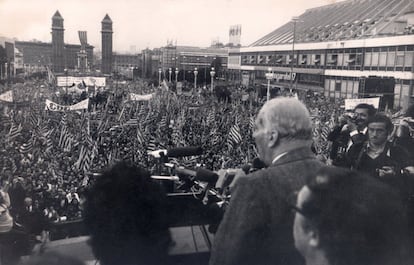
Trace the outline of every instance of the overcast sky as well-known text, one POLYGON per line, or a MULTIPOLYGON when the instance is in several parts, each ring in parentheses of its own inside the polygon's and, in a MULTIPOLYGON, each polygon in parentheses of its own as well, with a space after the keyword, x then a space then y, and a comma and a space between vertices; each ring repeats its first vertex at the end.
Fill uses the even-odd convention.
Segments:
POLYGON ((51 42, 51 18, 58 9, 64 19, 65 37, 65 43, 79 44, 79 40, 77 30, 86 30, 88 35, 88 43, 100 49, 101 43, 100 31, 102 18, 108 13, 113 22, 113 47, 115 51, 130 51, 131 46, 135 46, 137 53, 143 49, 160 47, 166 45, 167 40, 172 40, 179 45, 208 47, 214 38, 223 43, 227 43, 229 27, 236 24, 242 24, 242 45, 248 45, 287 22, 294 16, 300 16, 306 9, 337 2, 339 0, 115 0, 0 0, 0 36, 15 38, 26 41, 35 39, 47 42, 51 42))

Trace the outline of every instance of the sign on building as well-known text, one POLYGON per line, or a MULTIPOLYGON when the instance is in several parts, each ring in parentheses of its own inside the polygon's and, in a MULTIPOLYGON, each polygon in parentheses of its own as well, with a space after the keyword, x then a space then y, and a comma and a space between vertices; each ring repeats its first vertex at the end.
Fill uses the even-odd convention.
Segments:
POLYGON ((63 87, 68 86, 72 86, 73 84, 77 85, 83 82, 88 86, 90 86, 105 87, 106 83, 106 81, 105 77, 94 77, 88 76, 84 77, 64 76, 61 76, 57 77, 57 86, 63 87))

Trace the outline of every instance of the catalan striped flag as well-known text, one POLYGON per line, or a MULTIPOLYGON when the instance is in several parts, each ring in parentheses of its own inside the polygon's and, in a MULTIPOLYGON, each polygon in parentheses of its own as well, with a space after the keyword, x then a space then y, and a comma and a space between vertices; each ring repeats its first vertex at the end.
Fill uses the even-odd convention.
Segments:
POLYGON ((232 148, 236 145, 242 142, 242 140, 243 140, 240 132, 240 128, 238 124, 234 124, 231 128, 228 135, 228 145, 232 148))
POLYGON ((252 133, 254 131, 255 125, 255 119, 252 115, 249 119, 249 125, 248 123, 249 129, 249 131, 252 133))
POLYGON ((215 110, 213 107, 213 110, 212 108, 208 114, 207 119, 207 123, 208 125, 212 125, 215 121, 215 110))
POLYGON ((123 124, 123 126, 138 126, 138 120, 137 118, 133 118, 131 119, 130 119, 123 124))
POLYGON ((139 144, 143 145, 145 142, 145 138, 143 133, 140 127, 137 127, 137 140, 139 144))
POLYGON ((17 137, 21 135, 22 127, 20 123, 18 127, 15 123, 12 123, 11 126, 8 136, 8 141, 10 142, 12 141, 17 137))
POLYGON ((19 148, 20 153, 25 154, 26 154, 32 151, 33 149, 33 140, 32 138, 27 142, 22 144, 19 148))
POLYGON ((167 118, 165 114, 161 119, 161 121, 159 123, 159 129, 162 130, 166 129, 168 125, 167 118))

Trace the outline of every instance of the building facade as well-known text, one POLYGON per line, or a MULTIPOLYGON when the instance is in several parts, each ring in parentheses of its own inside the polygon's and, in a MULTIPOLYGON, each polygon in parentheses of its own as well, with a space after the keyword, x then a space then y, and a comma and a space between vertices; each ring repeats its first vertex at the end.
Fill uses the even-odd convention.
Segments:
MULTIPOLYGON (((53 67, 53 43, 38 42, 20 41, 16 41, 14 44, 15 48, 21 53, 22 59, 23 68, 23 72, 28 75, 39 72, 47 71, 46 67, 53 67)), ((65 44, 64 46, 63 69, 67 69, 74 70, 77 68, 77 53, 81 50, 81 45, 65 44)), ((86 48, 87 57, 89 62, 93 62, 93 51, 94 47, 90 45, 87 45, 86 48)))
POLYGON ((141 70, 142 64, 142 58, 141 54, 121 54, 113 53, 113 63, 112 67, 113 71, 126 77, 132 79, 138 77, 138 72, 140 72, 141 74, 142 68, 141 70))
POLYGON ((205 48, 188 46, 178 46, 170 44, 161 48, 158 53, 153 54, 152 67, 152 73, 158 75, 160 70, 163 79, 169 80, 171 74, 171 79, 175 80, 176 71, 178 73, 177 77, 177 81, 181 81, 185 80, 193 82, 197 72, 198 80, 202 83, 206 83, 210 81, 210 71, 212 70, 212 66, 216 65, 217 76, 223 75, 227 66, 228 52, 228 48, 217 48, 209 47, 205 48), (154 67, 158 65, 158 69, 154 67))
POLYGON ((413 97, 414 73, 413 69, 414 57, 414 37, 413 33, 414 15, 414 6, 411 1, 401 0, 390 1, 374 0, 350 0, 334 4, 308 10, 296 19, 286 24, 260 39, 248 47, 231 50, 229 56, 229 67, 232 76, 238 77, 246 83, 267 84, 267 78, 271 80, 271 85, 283 88, 309 89, 323 93, 328 97, 335 98, 354 98, 376 96, 381 96, 383 103, 390 107, 398 108, 404 106, 409 98, 413 97), (340 16, 337 10, 341 10, 340 16))

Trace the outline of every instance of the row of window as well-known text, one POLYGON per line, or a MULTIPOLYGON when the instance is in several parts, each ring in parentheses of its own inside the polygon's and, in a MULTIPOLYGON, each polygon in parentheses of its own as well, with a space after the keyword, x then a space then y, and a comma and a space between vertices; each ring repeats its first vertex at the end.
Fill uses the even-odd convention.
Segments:
MULTIPOLYGON (((413 46, 396 46, 392 47, 375 48, 357 49, 347 49, 304 51, 270 52, 257 53, 241 54, 241 65, 259 65, 289 67, 292 66, 307 68, 347 69, 354 70, 373 70, 396 71, 412 71, 414 56, 414 50, 413 46)), ((230 58, 235 57, 230 55, 230 58)))

